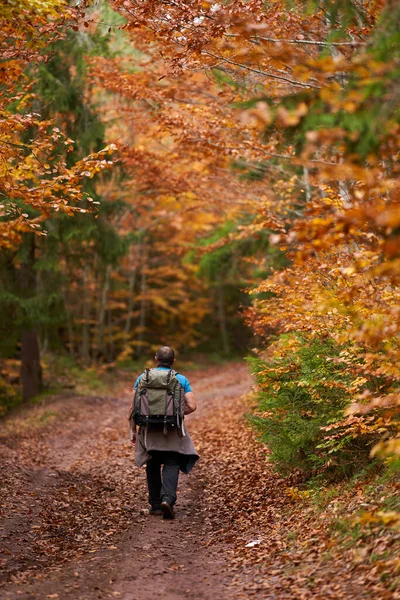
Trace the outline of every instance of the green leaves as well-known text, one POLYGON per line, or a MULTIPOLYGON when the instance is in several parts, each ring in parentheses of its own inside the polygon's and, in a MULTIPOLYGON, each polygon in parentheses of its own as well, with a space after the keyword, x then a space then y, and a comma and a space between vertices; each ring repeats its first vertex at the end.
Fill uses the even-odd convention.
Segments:
MULTIPOLYGON (((351 470, 351 436, 341 439, 338 445, 330 444, 328 448, 323 442, 325 434, 322 428, 343 418, 345 409, 350 402, 351 396, 349 389, 352 379, 351 375, 343 370, 344 365, 338 360, 340 348, 330 341, 316 338, 310 339, 302 335, 282 335, 267 351, 265 359, 253 358, 248 359, 252 371, 256 378, 258 389, 256 394, 257 408, 250 420, 258 431, 263 442, 267 444, 271 452, 271 458, 283 472, 299 467, 309 475, 316 467, 323 472, 329 466, 329 471, 346 472, 351 470)), ((368 459, 368 450, 365 450, 364 459, 368 459)))

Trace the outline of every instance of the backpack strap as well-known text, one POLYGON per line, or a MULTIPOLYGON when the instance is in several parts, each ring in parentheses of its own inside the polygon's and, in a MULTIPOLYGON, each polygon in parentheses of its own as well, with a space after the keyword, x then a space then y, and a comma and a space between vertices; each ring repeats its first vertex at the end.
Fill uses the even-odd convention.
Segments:
POLYGON ((150 370, 151 369, 147 368, 146 367, 145 372, 146 383, 149 383, 149 374, 150 370))

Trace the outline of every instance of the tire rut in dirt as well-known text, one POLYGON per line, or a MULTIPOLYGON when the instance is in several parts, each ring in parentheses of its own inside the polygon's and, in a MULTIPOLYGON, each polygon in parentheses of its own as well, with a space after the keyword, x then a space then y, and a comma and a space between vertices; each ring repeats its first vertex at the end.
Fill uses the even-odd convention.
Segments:
MULTIPOLYGON (((42 600, 49 597, 64 600, 95 600, 104 598, 120 598, 124 600, 149 600, 160 594, 167 600, 178 600, 183 597, 204 600, 234 598, 229 590, 230 578, 223 547, 216 544, 209 548, 206 525, 208 517, 201 504, 204 493, 200 469, 187 476, 181 475, 175 521, 164 521, 161 517, 149 516, 143 508, 147 505, 145 473, 134 467, 132 448, 127 441, 126 411, 129 401, 122 393, 120 398, 96 399, 96 411, 88 399, 72 398, 62 402, 61 417, 37 437, 25 436, 12 445, 10 435, 3 447, 3 458, 7 460, 7 473, 18 481, 4 517, 16 517, 19 523, 5 523, 12 544, 4 566, 11 580, 3 586, 0 595, 8 600, 42 600), (32 463, 31 457, 40 442, 41 453, 32 463)), ((211 406, 216 402, 226 403, 226 396, 239 392, 237 384, 216 396, 221 373, 219 368, 209 377, 199 398, 200 410, 189 427, 206 418, 211 406)), ((59 401, 53 405, 59 411, 59 401)))
MULTIPOLYGON (((182 478, 175 521, 164 520, 161 516, 150 516, 144 510, 131 512, 124 532, 113 538, 109 548, 101 548, 91 554, 87 552, 75 555, 75 564, 71 562, 74 549, 63 547, 63 554, 56 557, 43 554, 43 561, 36 559, 34 569, 26 571, 28 580, 17 585, 12 583, 3 588, 2 596, 8 600, 40 600, 48 597, 63 600, 95 600, 103 598, 119 598, 123 600, 153 600, 155 594, 162 595, 165 600, 179 600, 184 597, 210 600, 216 597, 224 599, 230 578, 226 574, 226 562, 217 547, 212 550, 206 547, 201 499, 203 492, 203 483, 200 478, 182 478), (41 579, 40 568, 44 568, 44 580, 41 579)), ((58 494, 62 488, 53 486, 48 479, 48 474, 44 474, 42 492, 58 494)), ((67 474, 65 483, 72 487, 71 475, 67 474)))
POLYGON ((124 600, 153 600, 155 594, 160 595, 167 600, 179 600, 183 597, 210 600, 216 597, 223 599, 230 579, 226 573, 226 561, 216 548, 211 552, 206 546, 201 499, 203 491, 203 482, 198 478, 182 479, 175 521, 164 520, 160 517, 148 517, 139 529, 132 532, 131 539, 125 546, 126 551, 120 573, 120 578, 116 583, 116 589, 121 593, 124 600), (134 582, 126 578, 127 574, 135 577, 134 582))

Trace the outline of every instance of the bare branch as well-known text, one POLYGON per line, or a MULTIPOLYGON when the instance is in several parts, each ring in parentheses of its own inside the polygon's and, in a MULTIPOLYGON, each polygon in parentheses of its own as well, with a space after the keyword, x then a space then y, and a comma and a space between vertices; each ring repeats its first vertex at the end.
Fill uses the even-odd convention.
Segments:
POLYGON ((217 148, 224 150, 252 150, 257 151, 263 154, 273 158, 278 158, 288 160, 290 160, 299 164, 304 164, 305 160, 307 163, 320 164, 330 166, 340 166, 339 163, 330 162, 319 159, 301 159, 300 157, 293 155, 288 155, 273 153, 261 147, 248 144, 241 146, 227 146, 216 144, 204 139, 198 138, 193 138, 185 140, 190 143, 204 143, 205 145, 217 148))
MULTIPOLYGON (((283 81, 295 86, 307 87, 308 88, 320 89, 319 86, 311 85, 313 84, 306 83, 286 77, 277 75, 258 69, 233 61, 231 59, 221 56, 215 54, 207 50, 203 50, 202 53, 217 59, 220 61, 225 62, 246 70, 271 78, 283 81)), ((213 68, 212 66, 207 68, 213 68)))
MULTIPOLYGON (((256 42, 260 40, 275 43, 301 44, 323 46, 365 46, 367 42, 351 41, 335 42, 331 42, 312 40, 283 39, 265 37, 263 36, 252 36, 248 39, 253 42, 256 42)), ((225 33, 224 36, 227 37, 240 37, 239 34, 233 34, 225 33)))

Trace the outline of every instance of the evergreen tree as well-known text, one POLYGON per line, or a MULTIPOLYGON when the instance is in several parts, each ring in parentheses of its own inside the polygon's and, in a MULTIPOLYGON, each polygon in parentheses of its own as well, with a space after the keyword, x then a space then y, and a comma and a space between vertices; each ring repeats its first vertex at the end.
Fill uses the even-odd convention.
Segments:
MULTIPOLYGON (((71 319, 65 301, 71 283, 68 279, 75 276, 74 268, 89 265, 88 248, 95 245, 98 276, 103 276, 107 268, 126 247, 108 221, 110 209, 97 194, 95 180, 87 178, 84 190, 91 199, 101 203, 96 220, 94 214, 80 214, 71 219, 68 215, 58 213, 48 218, 42 225, 47 235, 39 237, 31 233, 23 235, 23 241, 18 250, 5 252, 0 262, 1 283, 0 307, 6 318, 2 320, 0 350, 3 357, 13 356, 19 347, 21 357, 21 381, 25 400, 38 394, 42 382, 40 360, 40 348, 57 347, 62 341, 59 335, 66 328, 71 328, 71 319)), ((107 53, 107 36, 92 35, 69 31, 66 38, 53 44, 51 61, 30 67, 27 74, 35 81, 34 110, 45 119, 50 119, 76 143, 67 147, 63 144, 57 150, 63 154, 67 167, 91 153, 100 150, 104 145, 104 127, 89 99, 85 77, 85 58, 88 53, 107 53)), ((88 351, 82 342, 80 353, 88 357, 88 351)), ((85 199, 80 206, 85 209, 89 209, 89 202, 85 199)), ((24 206, 24 210, 30 212, 35 217, 34 211, 24 206)), ((35 132, 31 130, 26 134, 34 138, 35 132)), ((84 321, 83 328, 89 326, 84 321)))

